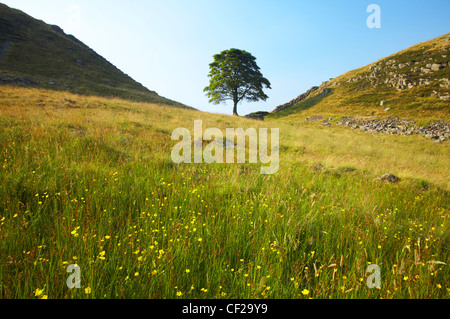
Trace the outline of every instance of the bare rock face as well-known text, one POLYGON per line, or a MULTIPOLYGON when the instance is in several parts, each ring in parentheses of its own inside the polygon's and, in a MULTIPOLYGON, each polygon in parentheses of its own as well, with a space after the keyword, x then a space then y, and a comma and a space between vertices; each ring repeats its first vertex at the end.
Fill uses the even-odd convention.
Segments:
POLYGON ((283 110, 288 108, 307 99, 307 98, 311 96, 312 93, 316 92, 319 88, 320 87, 314 86, 306 92, 302 94, 293 100, 285 104, 279 106, 271 113, 276 113, 283 110))

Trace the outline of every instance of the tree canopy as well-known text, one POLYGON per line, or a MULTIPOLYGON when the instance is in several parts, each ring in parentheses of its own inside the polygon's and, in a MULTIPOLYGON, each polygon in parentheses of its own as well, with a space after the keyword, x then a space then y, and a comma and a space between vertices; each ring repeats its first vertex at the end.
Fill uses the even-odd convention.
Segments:
POLYGON ((210 103, 218 104, 227 100, 232 100, 234 104, 233 111, 233 115, 238 115, 237 110, 238 103, 244 100, 250 102, 262 100, 265 101, 268 97, 263 91, 264 88, 272 89, 269 81, 261 74, 260 69, 256 63, 256 58, 249 53, 245 51, 237 49, 224 50, 219 54, 214 55, 214 62, 210 64, 210 85, 203 90, 205 91, 210 103))

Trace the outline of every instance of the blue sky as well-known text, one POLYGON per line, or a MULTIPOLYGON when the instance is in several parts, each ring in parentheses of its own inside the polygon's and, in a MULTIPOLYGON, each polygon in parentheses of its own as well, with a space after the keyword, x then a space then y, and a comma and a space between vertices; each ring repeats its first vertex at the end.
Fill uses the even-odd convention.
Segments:
POLYGON ((67 33, 75 36, 134 79, 163 96, 183 103, 203 111, 232 114, 232 103, 217 105, 209 104, 202 90, 208 84, 209 65, 213 55, 227 49, 234 48, 246 50, 255 56, 263 74, 272 83, 272 90, 266 90, 270 98, 265 102, 241 103, 237 111, 242 115, 257 111, 271 111, 277 106, 287 102, 312 87, 348 71, 363 66, 420 42, 426 41, 450 32, 450 0, 411 1, 397 0, 329 0, 325 1, 277 0, 71 0, 0 0, 5 3, 49 24, 57 24, 67 33), (371 4, 377 4, 381 9, 381 28, 369 29, 366 22, 369 15, 366 8, 371 4))

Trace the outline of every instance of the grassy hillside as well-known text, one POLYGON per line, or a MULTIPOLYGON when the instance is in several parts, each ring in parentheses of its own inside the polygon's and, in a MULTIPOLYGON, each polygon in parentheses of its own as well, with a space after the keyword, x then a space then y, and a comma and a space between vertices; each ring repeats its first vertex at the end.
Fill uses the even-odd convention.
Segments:
POLYGON ((71 35, 67 35, 59 27, 48 25, 42 21, 37 20, 18 10, 12 9, 0 3, 0 84, 12 84, 67 91, 80 94, 122 98, 126 99, 184 107, 181 103, 175 102, 159 96, 156 92, 151 91, 135 81, 77 39, 71 35))
POLYGON ((297 122, 311 115, 322 115, 326 117, 352 116, 365 117, 377 117, 396 116, 410 120, 415 120, 425 123, 437 120, 450 120, 450 64, 450 33, 435 39, 416 45, 371 64, 349 72, 322 84, 318 90, 307 99, 281 111, 270 114, 267 118, 276 118, 289 117, 285 119, 292 122, 297 122), (388 107, 390 111, 385 111, 388 107), (385 104, 381 105, 382 100, 385 104))
POLYGON ((338 127, 321 127, 291 124, 287 121, 259 121, 121 100, 82 96, 46 90, 5 86, 0 88, 0 222, 0 298, 383 298, 449 298, 450 188, 450 144, 433 144, 419 136, 383 136, 367 134, 338 127), (174 164, 170 158, 172 129, 185 126, 192 132, 195 119, 203 119, 205 127, 217 127, 223 130, 228 127, 276 127, 280 129, 280 170, 275 175, 260 175, 260 164, 174 164), (366 285, 366 267, 373 262, 381 267, 381 289, 369 289, 366 285), (67 289, 67 265, 77 263, 81 269, 81 289, 67 289), (403 179, 397 184, 381 183, 375 177, 390 172, 403 179))

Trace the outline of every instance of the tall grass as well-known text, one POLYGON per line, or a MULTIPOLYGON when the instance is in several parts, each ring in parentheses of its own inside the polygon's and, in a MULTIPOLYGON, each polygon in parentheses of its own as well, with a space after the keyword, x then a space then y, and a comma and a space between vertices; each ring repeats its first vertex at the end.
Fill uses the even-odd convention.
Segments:
MULTIPOLYGON (((380 156, 371 163, 367 163, 363 143, 349 147, 344 143, 324 143, 336 135, 342 141, 354 141, 356 132, 303 126, 294 127, 282 122, 258 122, 224 116, 107 99, 68 96, 77 107, 64 105, 62 93, 2 87, 0 113, 0 238, 0 298, 380 298, 449 298, 449 217, 450 199, 444 183, 434 176, 428 182, 418 179, 436 159, 446 165, 441 175, 449 177, 448 159, 442 158, 448 147, 437 150, 435 145, 415 138, 393 139, 374 150, 398 147, 410 152, 430 155, 414 166, 417 174, 395 185, 381 183, 375 179, 379 167, 388 169, 396 166, 386 156, 380 156), (170 158, 172 129, 180 126, 192 129, 193 120, 201 118, 209 128, 279 126, 281 137, 280 171, 274 175, 260 175, 259 164, 173 164, 170 158), (369 289, 366 285, 368 264, 381 266, 381 289, 369 289), (81 289, 69 289, 66 284, 69 264, 78 264, 81 271, 81 289), (323 161, 324 167, 319 170, 310 164, 314 161, 323 161)), ((360 133, 357 137, 371 144, 372 136, 360 133)))

